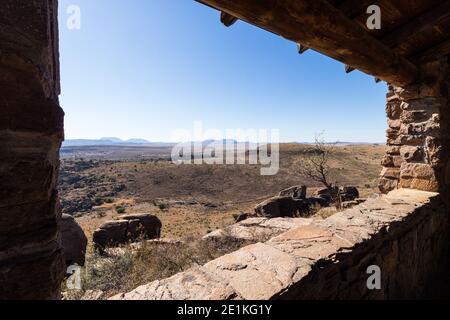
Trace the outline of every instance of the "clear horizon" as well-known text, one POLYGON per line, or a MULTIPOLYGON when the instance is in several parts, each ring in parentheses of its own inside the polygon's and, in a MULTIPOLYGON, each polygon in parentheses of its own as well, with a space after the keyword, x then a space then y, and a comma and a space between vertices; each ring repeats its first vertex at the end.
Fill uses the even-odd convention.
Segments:
POLYGON ((137 138, 161 142, 172 141, 171 136, 176 129, 191 129, 195 121, 201 120, 207 129, 279 129, 281 142, 312 141, 316 133, 324 132, 326 141, 339 141, 378 143, 385 141, 384 132, 387 127, 385 116, 385 84, 376 84, 372 77, 356 71, 346 75, 343 64, 310 50, 300 56, 296 50, 296 44, 240 21, 228 29, 220 23, 218 12, 194 1, 134 0, 126 2, 119 0, 61 0, 59 5, 61 76, 62 92, 60 101, 65 113, 65 139, 97 139, 102 137, 137 138), (66 9, 71 5, 77 5, 81 10, 81 30, 69 30, 65 24, 69 16, 66 9))
MULTIPOLYGON (((66 139, 63 141, 73 141, 82 140, 93 141, 102 140, 109 141, 107 140, 117 139, 122 140, 119 142, 128 142, 131 140, 145 140, 145 143, 169 143, 192 142, 202 142, 210 140, 215 141, 220 141, 220 139, 218 140, 211 139, 203 140, 179 141, 154 141, 136 137, 127 139, 123 139, 119 137, 100 137, 98 138, 78 138, 66 139)), ((352 141, 332 140, 328 140, 327 143, 351 143, 384 144, 385 141, 372 142, 368 141, 352 141)), ((300 143, 298 144, 307 143, 314 143, 314 140, 307 140, 303 141, 283 141, 280 143, 300 143)), ((236 140, 236 142, 241 143, 258 143, 258 141, 244 140, 236 140)), ((265 142, 259 141, 259 143, 271 143, 269 142, 265 142)))

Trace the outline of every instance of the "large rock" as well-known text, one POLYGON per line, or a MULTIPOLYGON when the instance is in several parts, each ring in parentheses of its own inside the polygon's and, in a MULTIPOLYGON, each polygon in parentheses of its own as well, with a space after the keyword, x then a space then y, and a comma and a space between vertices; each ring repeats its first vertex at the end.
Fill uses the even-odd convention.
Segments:
POLYGON ((279 196, 282 197, 291 197, 297 199, 302 199, 306 198, 306 194, 307 188, 306 186, 302 186, 298 185, 300 186, 293 186, 284 190, 280 191, 279 196))
POLYGON ((67 266, 74 264, 77 264, 81 266, 84 265, 87 242, 87 237, 82 229, 72 216, 63 213, 61 223, 61 235, 65 261, 67 266))
POLYGON ((100 248, 104 248, 108 246, 115 246, 119 244, 125 243, 127 238, 126 238, 128 226, 128 220, 117 220, 115 221, 109 221, 100 226, 100 228, 94 231, 93 236, 93 241, 96 246, 100 248))
POLYGON ((342 201, 352 201, 358 198, 359 198, 359 192, 357 188, 353 186, 349 186, 341 188, 340 193, 342 201))
POLYGON ((341 188, 336 187, 319 189, 316 193, 317 197, 315 198, 322 198, 327 200, 328 204, 325 205, 321 204, 321 206, 328 206, 332 201, 339 193, 340 196, 342 201, 350 201, 354 200, 359 197, 359 192, 357 188, 353 186, 347 186, 345 187, 339 187, 341 188))
POLYGON ((255 207, 255 211, 257 215, 269 218, 282 217, 295 217, 298 212, 298 205, 296 200, 291 197, 283 197, 277 196, 279 197, 274 197, 266 200, 259 204, 255 207))
POLYGON ((255 212, 257 216, 268 218, 287 217, 305 217, 311 214, 314 209, 318 207, 328 207, 331 202, 331 196, 324 194, 318 196, 299 199, 292 198, 291 196, 287 196, 283 197, 279 196, 268 199, 259 204, 255 208, 255 212))
POLYGON ((249 214, 247 213, 241 212, 241 213, 234 216, 233 216, 235 220, 235 223, 238 223, 245 220, 249 218, 249 214))
POLYGON ((316 191, 314 196, 309 198, 305 198, 307 204, 311 207, 318 207, 316 206, 324 207, 328 207, 333 201, 333 200, 339 189, 336 187, 332 187, 334 188, 323 188, 316 191))
POLYGON ((332 187, 328 188, 323 188, 316 191, 315 198, 322 198, 327 200, 328 202, 328 203, 327 207, 336 197, 339 192, 339 188, 337 187, 332 187))
POLYGON ((261 217, 252 217, 238 223, 236 223, 223 229, 219 229, 205 235, 203 239, 225 238, 230 237, 236 239, 255 241, 264 241, 281 233, 300 226, 309 225, 312 221, 311 219, 303 218, 274 218, 270 219, 261 217))
POLYGON ((314 207, 327 207, 329 206, 331 201, 331 197, 323 195, 324 196, 316 197, 310 197, 304 200, 302 204, 302 207, 299 207, 299 211, 307 213, 309 211, 314 207))
POLYGON ((148 214, 135 214, 129 215, 121 216, 121 220, 108 221, 93 233, 93 241, 97 248, 103 249, 108 246, 117 246, 117 245, 135 241, 141 238, 148 239, 155 239, 160 237, 162 225, 160 220, 155 216, 148 214))
POLYGON ((127 232, 131 232, 130 236, 135 238, 139 237, 143 235, 147 239, 155 239, 160 237, 161 230, 162 226, 160 219, 153 215, 149 214, 131 214, 127 215, 121 216, 122 219, 129 221, 129 226, 133 225, 137 229, 131 229, 127 232))

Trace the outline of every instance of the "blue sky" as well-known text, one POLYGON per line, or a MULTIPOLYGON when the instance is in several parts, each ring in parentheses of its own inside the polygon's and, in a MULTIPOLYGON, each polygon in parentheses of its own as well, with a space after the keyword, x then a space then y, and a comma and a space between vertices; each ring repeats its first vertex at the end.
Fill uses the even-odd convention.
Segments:
POLYGON ((202 121, 205 128, 224 129, 279 129, 281 141, 311 141, 316 133, 324 131, 326 140, 384 142, 385 121, 385 83, 375 84, 373 78, 357 71, 345 75, 343 64, 315 52, 296 53, 296 44, 240 21, 228 29, 219 22, 219 13, 192 0, 60 0, 60 47, 62 92, 60 102, 66 114, 65 121, 66 139, 113 136, 123 138, 143 138, 153 141, 170 141, 174 130, 180 128, 192 129, 196 120, 202 121), (81 10, 81 30, 69 30, 65 24, 70 15, 66 12, 69 5, 78 5, 81 10))

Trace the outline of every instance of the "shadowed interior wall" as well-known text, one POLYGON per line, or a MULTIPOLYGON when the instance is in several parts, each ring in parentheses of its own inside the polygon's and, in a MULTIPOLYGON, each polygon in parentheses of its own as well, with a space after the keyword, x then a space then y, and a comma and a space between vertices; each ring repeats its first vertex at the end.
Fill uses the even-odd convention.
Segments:
POLYGON ((63 112, 59 105, 59 68, 57 14, 57 0, 1 0, 0 27, 0 172, 0 299, 58 299, 60 295, 60 286, 65 267, 63 262, 58 229, 60 218, 59 202, 56 187, 59 163, 59 150, 63 135, 63 112))
POLYGON ((448 156, 449 139, 448 134, 448 104, 449 68, 448 59, 444 57, 439 60, 422 64, 420 68, 421 73, 419 82, 402 88, 389 86, 386 109, 388 119, 387 140, 387 153, 382 161, 383 168, 379 185, 381 191, 385 193, 396 188, 408 188, 435 192, 439 191, 443 194, 447 193, 449 165, 448 156))

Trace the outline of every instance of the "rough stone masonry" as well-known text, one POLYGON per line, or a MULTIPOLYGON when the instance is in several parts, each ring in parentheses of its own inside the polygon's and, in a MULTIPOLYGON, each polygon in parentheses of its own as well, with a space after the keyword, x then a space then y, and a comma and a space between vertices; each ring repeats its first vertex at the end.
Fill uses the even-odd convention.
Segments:
POLYGON ((28 0, 1 0, 0 27, 0 161, 0 299, 58 299, 65 268, 60 242, 59 227, 60 220, 59 201, 56 187, 59 163, 59 150, 63 135, 63 112, 59 105, 59 68, 57 14, 57 0, 32 1, 28 0))
POLYGON ((389 87, 386 109, 388 119, 387 140, 388 150, 382 161, 383 168, 379 184, 380 190, 385 193, 396 188, 409 188, 427 191, 437 191, 446 192, 445 188, 448 184, 449 167, 448 156, 449 139, 448 134, 448 114, 449 106, 448 89, 450 82, 448 73, 449 65, 446 57, 441 60, 425 63, 421 67, 421 81, 405 88, 389 87))

